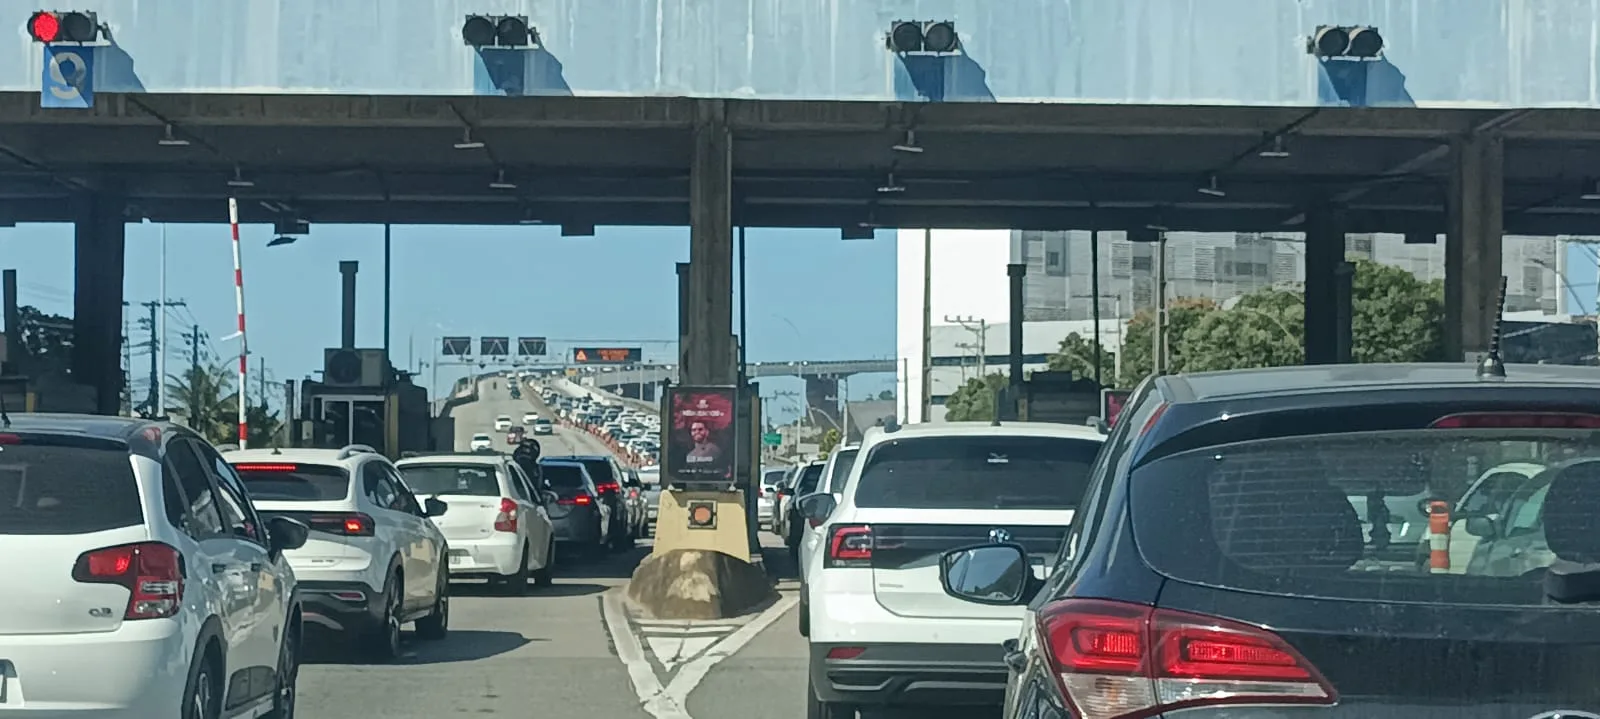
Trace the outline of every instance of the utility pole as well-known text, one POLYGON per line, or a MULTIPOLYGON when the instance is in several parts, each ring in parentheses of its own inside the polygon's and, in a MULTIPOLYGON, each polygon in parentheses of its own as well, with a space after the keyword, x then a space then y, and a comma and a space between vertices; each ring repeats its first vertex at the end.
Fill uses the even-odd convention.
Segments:
MULTIPOLYGON (((131 382, 132 356, 132 345, 130 319, 129 315, 125 309, 123 315, 122 347, 123 355, 122 409, 125 415, 132 416, 131 382)), ((121 303, 124 308, 129 308, 132 304, 125 300, 121 303)))
POLYGON ((975 335, 977 342, 976 346, 978 375, 981 380, 987 377, 986 365, 987 345, 986 339, 987 323, 985 319, 970 317, 954 317, 946 315, 943 320, 947 323, 958 324, 975 335))
POLYGON ((164 308, 186 306, 185 302, 160 299, 138 303, 148 311, 148 317, 141 319, 141 324, 149 334, 148 348, 150 352, 149 377, 149 385, 144 405, 149 417, 159 417, 165 415, 166 411, 164 404, 164 378, 161 372, 162 358, 165 353, 165 344, 161 329, 164 325, 164 308))
POLYGON ((931 418, 932 365, 931 312, 932 288, 932 240, 931 229, 924 229, 924 253, 922 339, 921 383, 920 422, 929 422, 931 418))
POLYGON ((184 335, 185 339, 189 342, 191 353, 191 373, 197 373, 201 366, 201 342, 206 338, 206 334, 197 324, 192 326, 192 330, 184 335))
POLYGON ((1153 375, 1162 375, 1167 369, 1167 326, 1168 316, 1166 276, 1167 235, 1166 231, 1159 231, 1155 249, 1155 313, 1154 334, 1152 346, 1153 375))

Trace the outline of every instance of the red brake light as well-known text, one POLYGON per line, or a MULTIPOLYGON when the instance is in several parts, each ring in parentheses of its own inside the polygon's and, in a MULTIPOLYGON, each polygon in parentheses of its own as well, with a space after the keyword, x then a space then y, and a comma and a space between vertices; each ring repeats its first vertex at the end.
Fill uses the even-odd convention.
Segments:
POLYGON ((518 524, 518 507, 515 501, 509 498, 501 498, 499 510, 494 522, 494 530, 500 532, 516 532, 518 524))
POLYGON ((864 566, 871 561, 873 538, 871 528, 866 525, 837 525, 831 529, 828 544, 827 567, 855 567, 864 566))
POLYGON ((572 505, 585 506, 591 504, 593 500, 588 494, 582 494, 574 497, 559 499, 557 504, 564 505, 572 505))
POLYGON ((1431 423, 1430 428, 1470 429, 1483 428, 1547 428, 1592 429, 1600 428, 1600 415, 1577 413, 1550 412, 1546 413, 1517 413, 1477 412, 1447 415, 1431 423))
POLYGON ((597 484, 597 491, 603 494, 615 493, 620 490, 620 484, 613 482, 607 482, 603 483, 597 484))
POLYGON ((253 464, 245 463, 233 465, 236 470, 242 472, 294 472, 298 470, 298 465, 294 464, 285 464, 281 463, 273 464, 253 464))
POLYGON ((71 574, 77 582, 96 584, 115 584, 129 588, 130 596, 124 614, 125 620, 172 617, 180 610, 184 584, 183 561, 177 549, 163 543, 147 542, 105 548, 85 553, 79 557, 71 574))
POLYGON ((373 518, 368 515, 359 513, 349 514, 329 514, 311 515, 305 519, 308 527, 314 531, 346 536, 370 536, 374 534, 375 526, 373 518))
POLYGON ((44 11, 34 12, 29 21, 28 27, 30 35, 34 41, 44 43, 51 43, 56 41, 60 35, 61 24, 59 16, 55 12, 44 11))
POLYGON ((1064 695, 1083 719, 1134 719, 1200 706, 1309 704, 1336 705, 1336 691, 1304 657, 1274 633, 1251 625, 1203 615, 1106 600, 1068 599, 1049 604, 1040 611, 1037 627, 1041 642, 1049 648, 1050 659, 1064 695))

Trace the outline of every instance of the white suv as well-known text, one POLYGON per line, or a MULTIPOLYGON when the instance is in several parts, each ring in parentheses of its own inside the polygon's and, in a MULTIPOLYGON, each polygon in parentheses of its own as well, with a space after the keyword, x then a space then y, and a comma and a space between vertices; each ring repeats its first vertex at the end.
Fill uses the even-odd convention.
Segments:
MULTIPOLYGON (((841 497, 844 487, 861 447, 857 444, 851 444, 836 449, 830 454, 815 492, 825 492, 832 495, 836 504, 841 497)), ((812 557, 824 541, 822 521, 801 515, 801 537, 798 553, 798 566, 803 587, 805 579, 805 571, 812 557)))
POLYGON ((1001 704, 1008 676, 1000 643, 1016 636, 1024 607, 980 605, 946 595, 941 579, 941 555, 962 546, 1011 541, 1026 548, 1041 573, 1047 558, 1055 555, 1087 486, 1090 467, 1105 438, 1094 428, 1044 423, 972 423, 958 422, 869 429, 838 499, 828 492, 813 493, 799 503, 806 519, 821 524, 823 542, 806 567, 799 622, 810 643, 808 717, 853 717, 856 709, 1001 704))
POLYGON ((300 590, 307 620, 326 628, 354 634, 360 649, 377 661, 389 661, 399 656, 401 624, 415 621, 419 638, 440 640, 448 633, 449 605, 446 539, 430 519, 446 513, 447 505, 434 499, 419 503, 390 462, 370 447, 354 445, 341 449, 267 449, 236 451, 224 455, 239 473, 263 515, 296 518, 311 527, 310 537, 304 546, 286 554, 300 579, 300 590))
POLYGON ((443 501, 450 511, 432 520, 450 544, 448 570, 451 577, 485 577, 513 595, 525 592, 530 580, 539 587, 550 584, 555 555, 555 539, 547 506, 559 499, 555 492, 535 487, 522 469, 506 455, 453 454, 406 458, 397 463, 401 476, 414 493, 443 501))
POLYGON ((30 708, 51 716, 79 713, 139 717, 293 716, 302 621, 294 573, 282 554, 306 542, 307 527, 290 519, 258 517, 243 486, 212 446, 189 430, 166 423, 115 417, 64 415, 24 415, 8 420, 0 409, 0 576, 5 577, 0 610, 0 715, 30 716, 30 708))

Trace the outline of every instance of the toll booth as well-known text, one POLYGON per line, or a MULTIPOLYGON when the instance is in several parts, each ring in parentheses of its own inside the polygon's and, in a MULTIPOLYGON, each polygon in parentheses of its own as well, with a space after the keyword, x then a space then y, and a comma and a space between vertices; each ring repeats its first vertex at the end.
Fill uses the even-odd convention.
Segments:
POLYGON ((373 446, 392 459, 398 459, 404 452, 432 451, 432 425, 426 389, 412 383, 409 373, 396 373, 388 363, 382 349, 330 348, 325 351, 324 381, 302 381, 294 436, 296 446, 312 448, 340 448, 353 444, 373 446))

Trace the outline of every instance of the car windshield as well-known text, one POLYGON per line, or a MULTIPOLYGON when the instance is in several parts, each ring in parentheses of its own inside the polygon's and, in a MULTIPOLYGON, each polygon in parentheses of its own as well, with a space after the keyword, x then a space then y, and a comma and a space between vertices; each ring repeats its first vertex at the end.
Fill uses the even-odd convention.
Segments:
POLYGON ((585 458, 578 461, 586 467, 591 477, 597 484, 618 483, 618 479, 614 476, 611 465, 609 460, 602 458, 585 458))
POLYGON ((441 464, 428 463, 406 465, 399 468, 406 485, 417 495, 501 496, 498 474, 494 467, 478 464, 441 464))
POLYGON ((982 435, 978 436, 931 436, 889 440, 874 446, 867 455, 854 495, 855 506, 933 509, 1074 509, 1086 490, 1089 469, 1102 442, 1086 439, 1033 436, 982 435))
POLYGON ((6 443, 0 450, 0 535, 80 534, 140 525, 144 522, 143 505, 127 449, 112 442, 24 434, 17 443, 6 443))
POLYGON ((351 485, 348 472, 340 467, 312 464, 239 462, 232 465, 246 485, 252 499, 266 501, 335 501, 347 498, 351 485))
POLYGON ((1600 560, 1582 550, 1600 536, 1600 513, 1544 503, 1551 489, 1600 482, 1600 439, 1587 431, 1540 429, 1428 429, 1403 431, 1357 432, 1247 441, 1196 449, 1157 460, 1133 472, 1131 493, 1137 542, 1154 569, 1180 580, 1261 592, 1389 602, 1415 601, 1470 604, 1543 604, 1542 574, 1557 557, 1586 563, 1600 560), (1429 503, 1453 510, 1443 551, 1430 551, 1429 503), (1515 462, 1519 471, 1492 470, 1515 462))

